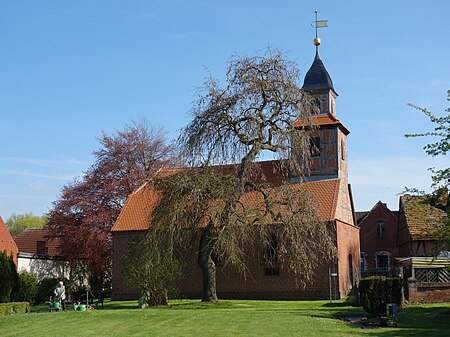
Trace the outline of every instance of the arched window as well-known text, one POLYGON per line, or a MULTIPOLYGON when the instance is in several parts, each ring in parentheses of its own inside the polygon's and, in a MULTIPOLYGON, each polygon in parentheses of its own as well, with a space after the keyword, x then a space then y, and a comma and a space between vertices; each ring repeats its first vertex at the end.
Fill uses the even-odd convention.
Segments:
POLYGON ((348 259, 349 277, 350 283, 352 286, 354 282, 353 267, 353 261, 352 254, 349 254, 348 259))

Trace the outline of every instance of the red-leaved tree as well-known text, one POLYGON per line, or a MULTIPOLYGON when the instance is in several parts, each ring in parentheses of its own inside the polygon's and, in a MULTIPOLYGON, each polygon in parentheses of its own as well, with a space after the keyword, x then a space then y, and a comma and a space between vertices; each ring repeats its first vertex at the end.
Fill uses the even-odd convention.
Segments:
POLYGON ((173 162, 174 156, 173 146, 168 144, 165 133, 162 129, 148 127, 144 121, 130 125, 125 125, 124 129, 110 136, 103 132, 99 140, 101 148, 93 152, 96 160, 83 176, 63 187, 60 197, 54 202, 49 214, 49 222, 50 236, 59 238, 61 243, 63 256, 74 265, 83 266, 90 278, 90 282, 93 287, 103 286, 109 282, 111 275, 112 241, 110 231, 128 195, 132 192, 159 169, 173 162))

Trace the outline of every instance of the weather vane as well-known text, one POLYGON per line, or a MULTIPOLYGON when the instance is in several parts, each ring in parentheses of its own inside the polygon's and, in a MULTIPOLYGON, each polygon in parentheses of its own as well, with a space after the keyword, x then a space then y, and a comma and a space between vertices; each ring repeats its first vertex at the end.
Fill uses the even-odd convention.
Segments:
POLYGON ((311 25, 314 29, 315 27, 315 38, 313 42, 316 47, 316 48, 321 44, 321 40, 318 36, 318 28, 323 28, 328 27, 327 20, 318 20, 318 11, 316 8, 315 13, 315 21, 312 22, 311 25))

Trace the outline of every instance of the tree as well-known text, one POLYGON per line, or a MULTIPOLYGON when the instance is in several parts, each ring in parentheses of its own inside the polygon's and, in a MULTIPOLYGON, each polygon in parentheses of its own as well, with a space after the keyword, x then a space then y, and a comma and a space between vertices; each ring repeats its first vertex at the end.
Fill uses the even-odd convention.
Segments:
POLYGON ((140 304, 142 308, 148 305, 167 305, 169 297, 174 297, 177 293, 177 289, 172 285, 181 275, 182 266, 179 260, 171 258, 171 254, 164 254, 167 245, 161 245, 162 240, 158 240, 159 234, 157 231, 150 232, 156 236, 151 240, 148 236, 146 240, 151 241, 154 245, 148 245, 142 244, 138 241, 131 244, 129 253, 125 255, 123 261, 125 270, 124 277, 125 281, 129 286, 140 290, 140 304), (154 246, 159 244, 159 247, 154 246))
MULTIPOLYGON (((438 117, 428 110, 413 104, 407 104, 410 106, 426 115, 435 126, 434 130, 424 133, 406 134, 405 137, 437 137, 438 141, 425 145, 423 148, 427 154, 434 157, 440 155, 446 155, 450 150, 450 107, 444 111, 448 114, 442 117, 438 117)), ((432 177, 433 184, 432 185, 435 189, 442 188, 448 189, 450 186, 450 168, 445 168, 438 170, 431 168, 433 174, 432 177)), ((447 101, 450 101, 450 89, 447 92, 447 101)))
MULTIPOLYGON (((422 133, 406 134, 405 137, 437 137, 438 141, 427 144, 423 148, 427 154, 434 157, 440 155, 445 156, 450 150, 450 107, 445 110, 447 114, 442 117, 438 117, 427 109, 413 104, 408 105, 425 114, 435 126, 433 131, 426 132, 422 133)), ((450 167, 440 169, 430 168, 432 172, 432 186, 433 190, 430 194, 426 195, 430 204, 443 210, 450 216, 450 200, 448 195, 450 186, 450 167)), ((431 234, 437 238, 438 245, 437 250, 450 249, 450 220, 445 223, 440 224, 431 234)), ((450 101, 450 89, 447 92, 447 101, 450 101)), ((407 189, 407 191, 414 191, 414 189, 407 189)))
MULTIPOLYGON (((198 262, 203 274, 203 302, 217 302, 216 283, 216 270, 219 259, 224 266, 231 265, 246 277, 247 271, 246 265, 249 247, 264 247, 273 245, 273 235, 278 235, 276 249, 284 263, 294 274, 299 284, 304 285, 312 278, 319 262, 334 257, 335 248, 326 225, 319 219, 313 201, 304 190, 293 185, 272 186, 264 175, 257 160, 262 153, 267 152, 279 159, 276 173, 286 180, 293 176, 301 178, 307 167, 310 150, 310 136, 314 129, 311 116, 318 111, 315 101, 298 87, 299 73, 295 64, 284 57, 283 53, 269 48, 264 55, 252 57, 244 56, 231 58, 227 72, 227 84, 223 89, 215 79, 208 78, 198 92, 198 98, 192 110, 192 121, 183 129, 177 143, 187 168, 171 175, 163 175, 153 180, 154 187, 162 192, 162 200, 155 209, 147 240, 147 247, 155 247, 164 254, 175 260, 193 256, 184 252, 182 248, 196 247, 198 262), (298 130, 293 127, 293 121, 300 117, 308 127, 298 130), (253 194, 257 203, 247 202, 249 194, 253 194), (320 245, 321 250, 310 249, 320 245)), ((159 253, 153 250, 149 256, 159 253)))
POLYGON ((8 256, 5 251, 0 251, 0 303, 10 302, 12 297, 13 299, 14 293, 17 289, 18 281, 18 275, 16 271, 16 267, 12 256, 8 256))
POLYGON ((32 213, 19 214, 14 213, 6 220, 6 224, 13 238, 21 233, 26 229, 31 228, 43 228, 47 224, 48 220, 46 215, 38 216, 33 215, 32 213))
POLYGON ((101 148, 93 152, 96 161, 81 178, 77 179, 63 188, 59 199, 53 203, 53 207, 49 213, 49 228, 51 232, 51 237, 57 237, 61 241, 65 258, 72 262, 83 261, 91 277, 91 281, 101 287, 111 277, 111 258, 112 254, 111 229, 127 197, 131 193, 160 168, 164 166, 173 159, 173 146, 167 144, 165 133, 162 129, 148 127, 144 121, 130 125, 125 125, 124 129, 110 136, 105 133, 99 138, 101 148))

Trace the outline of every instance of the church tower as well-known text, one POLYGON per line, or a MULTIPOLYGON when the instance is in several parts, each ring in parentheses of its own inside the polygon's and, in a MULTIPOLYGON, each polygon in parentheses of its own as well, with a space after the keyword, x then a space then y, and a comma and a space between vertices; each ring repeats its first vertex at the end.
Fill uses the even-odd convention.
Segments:
MULTIPOLYGON (((314 135, 311 143, 313 147, 310 166, 310 174, 307 178, 308 181, 313 181, 329 179, 340 179, 348 181, 347 146, 347 136, 350 132, 339 120, 336 115, 336 98, 338 95, 334 89, 332 80, 319 55, 320 38, 316 36, 313 43, 316 47, 316 52, 314 60, 304 79, 303 89, 315 98, 320 109, 320 114, 313 116, 314 120, 313 122, 318 128, 314 135)), ((295 127, 303 127, 299 119, 294 124, 295 127)))

